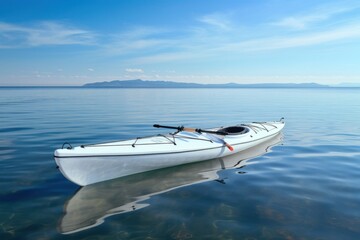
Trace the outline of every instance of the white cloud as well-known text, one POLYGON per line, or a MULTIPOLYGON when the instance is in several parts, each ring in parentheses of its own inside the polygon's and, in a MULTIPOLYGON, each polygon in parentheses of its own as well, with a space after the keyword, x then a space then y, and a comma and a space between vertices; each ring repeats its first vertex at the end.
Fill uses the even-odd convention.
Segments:
POLYGON ((0 47, 3 48, 36 47, 46 45, 85 45, 94 44, 95 38, 95 34, 89 31, 73 27, 57 22, 48 21, 44 21, 32 26, 28 26, 16 24, 11 24, 3 22, 0 22, 0 47))
MULTIPOLYGON (((335 24, 326 20, 336 15, 341 13, 358 9, 357 5, 352 7, 334 8, 328 7, 308 15, 301 18, 290 18, 286 19, 287 25, 297 29, 305 28, 311 23, 323 21, 321 26, 305 31, 296 32, 280 31, 274 31, 274 24, 259 24, 252 29, 247 31, 243 28, 239 30, 235 28, 228 28, 225 26, 235 26, 235 22, 227 22, 223 25, 221 21, 214 21, 221 18, 217 18, 212 15, 204 16, 200 19, 208 24, 189 28, 187 34, 183 34, 180 40, 179 38, 172 49, 163 48, 159 47, 161 51, 156 51, 145 54, 140 54, 129 59, 132 64, 149 64, 163 62, 169 62, 212 58, 218 56, 225 56, 230 53, 231 54, 241 53, 253 51, 262 51, 306 47, 329 43, 340 43, 350 40, 352 41, 360 39, 360 21, 351 21, 351 17, 344 21, 340 21, 335 24), (225 28, 229 30, 219 34, 214 34, 213 25, 221 29, 225 28)), ((172 39, 160 38, 164 36, 158 36, 160 41, 167 42, 170 47, 172 39)), ((221 17, 221 14, 216 15, 221 17)))
POLYGON ((92 72, 96 71, 92 68, 88 68, 88 71, 92 72))
MULTIPOLYGON (((328 24, 330 19, 343 13, 358 9, 357 5, 345 7, 326 7, 318 8, 308 14, 289 16, 270 24, 262 22, 256 23, 251 22, 251 26, 245 26, 236 21, 235 12, 219 12, 198 17, 196 24, 180 29, 168 29, 159 27, 139 26, 130 28, 125 31, 110 35, 105 34, 101 37, 93 32, 63 24, 55 21, 40 22, 36 25, 23 25, 0 22, 0 48, 11 47, 35 47, 45 45, 66 45, 73 44, 86 45, 93 44, 97 49, 96 54, 116 56, 120 59, 126 59, 127 64, 134 66, 140 66, 144 63, 149 64, 163 62, 170 62, 212 58, 229 54, 233 54, 249 51, 259 51, 309 46, 342 40, 360 38, 360 23, 348 21, 342 21, 335 24, 328 24), (273 26, 280 26, 299 30, 304 28, 308 31, 286 31, 273 26), (315 23, 324 23, 315 29, 310 29, 309 26, 315 23)), ((127 68, 126 73, 145 73, 141 68, 127 68)), ((87 69, 91 72, 95 70, 91 68, 87 69)))
POLYGON ((203 23, 207 24, 219 29, 224 30, 231 30, 232 27, 230 26, 232 25, 230 20, 229 19, 229 14, 215 13, 207 15, 206 15, 199 18, 198 20, 203 23))
POLYGON ((354 5, 350 6, 343 7, 345 6, 323 6, 316 9, 311 12, 302 15, 298 15, 286 17, 278 21, 270 23, 273 25, 284 27, 296 30, 301 30, 307 28, 313 24, 327 20, 344 13, 352 11, 357 9, 360 7, 359 3, 354 5))
POLYGON ((287 27, 295 29, 304 29, 307 23, 311 21, 312 18, 303 18, 301 19, 293 17, 288 17, 276 22, 274 22, 273 25, 281 26, 283 27, 287 27))
POLYGON ((133 73, 144 73, 144 71, 142 69, 138 68, 129 68, 125 69, 126 72, 133 73))
POLYGON ((223 47, 222 50, 233 51, 254 51, 269 50, 291 48, 309 46, 349 39, 360 38, 360 23, 354 23, 349 25, 341 27, 320 32, 315 32, 290 36, 277 37, 273 37, 254 39, 233 44, 229 45, 223 47))
POLYGON ((167 35, 175 32, 172 30, 167 30, 162 28, 146 27, 135 27, 130 30, 111 35, 106 38, 108 39, 104 41, 102 45, 102 49, 103 53, 110 55, 121 55, 132 54, 136 53, 145 54, 149 51, 152 52, 171 47, 177 44, 178 41, 167 35))
POLYGON ((135 62, 143 63, 145 64, 150 63, 169 62, 180 60, 192 59, 199 58, 203 57, 203 54, 200 54, 199 49, 197 52, 193 52, 185 50, 184 50, 180 52, 173 52, 157 53, 146 56, 142 56, 135 58, 135 62))

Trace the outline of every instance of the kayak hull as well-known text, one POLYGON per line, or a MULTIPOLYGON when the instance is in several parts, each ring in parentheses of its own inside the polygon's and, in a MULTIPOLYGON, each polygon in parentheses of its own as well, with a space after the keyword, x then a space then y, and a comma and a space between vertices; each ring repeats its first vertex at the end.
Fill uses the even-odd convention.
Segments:
POLYGON ((54 156, 57 165, 64 176, 71 181, 81 186, 84 186, 99 182, 143 172, 179 165, 202 161, 220 157, 224 157, 244 150, 259 144, 278 135, 284 126, 284 122, 272 122, 259 125, 252 123, 249 128, 249 131, 245 134, 230 136, 226 136, 221 138, 212 134, 190 133, 181 132, 175 135, 162 135, 145 138, 135 139, 125 141, 76 147, 69 149, 59 149, 55 151, 54 156), (224 141, 231 145, 235 150, 231 151, 225 146, 224 141))

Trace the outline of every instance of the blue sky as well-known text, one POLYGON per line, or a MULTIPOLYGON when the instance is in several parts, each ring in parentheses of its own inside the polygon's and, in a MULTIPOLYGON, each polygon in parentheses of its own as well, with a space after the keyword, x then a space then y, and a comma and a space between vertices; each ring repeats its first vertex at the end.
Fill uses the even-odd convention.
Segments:
POLYGON ((347 83, 360 83, 360 1, 344 0, 291 0, 155 0, 76 0, 0 0, 0 85, 81 85, 89 82, 132 79, 159 80, 206 83, 221 83, 314 82, 326 84, 347 83))

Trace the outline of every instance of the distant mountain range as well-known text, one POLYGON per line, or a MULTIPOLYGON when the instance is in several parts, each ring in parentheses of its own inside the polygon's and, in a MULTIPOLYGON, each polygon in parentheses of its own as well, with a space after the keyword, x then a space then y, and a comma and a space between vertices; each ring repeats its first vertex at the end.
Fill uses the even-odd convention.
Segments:
POLYGON ((270 83, 248 84, 227 83, 225 84, 210 84, 188 83, 181 82, 163 81, 151 81, 145 80, 138 79, 134 80, 119 80, 89 83, 81 86, 87 88, 324 88, 331 87, 328 85, 324 85, 313 83, 270 83))

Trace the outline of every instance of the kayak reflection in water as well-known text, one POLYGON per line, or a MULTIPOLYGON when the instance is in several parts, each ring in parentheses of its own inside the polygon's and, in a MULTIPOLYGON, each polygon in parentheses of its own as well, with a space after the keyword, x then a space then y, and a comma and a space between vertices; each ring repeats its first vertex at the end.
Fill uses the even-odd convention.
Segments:
POLYGON ((264 154, 269 151, 271 147, 280 143, 283 135, 279 134, 277 136, 256 146, 236 154, 221 158, 184 165, 146 172, 117 179, 94 184, 80 188, 65 205, 64 214, 59 222, 58 231, 64 234, 69 234, 77 232, 103 224, 105 218, 109 216, 128 212, 141 209, 148 206, 144 201, 152 196, 173 190, 173 189, 213 180, 226 185, 226 179, 218 179, 218 171, 224 169, 241 168, 245 166, 247 160, 257 157, 264 154))

